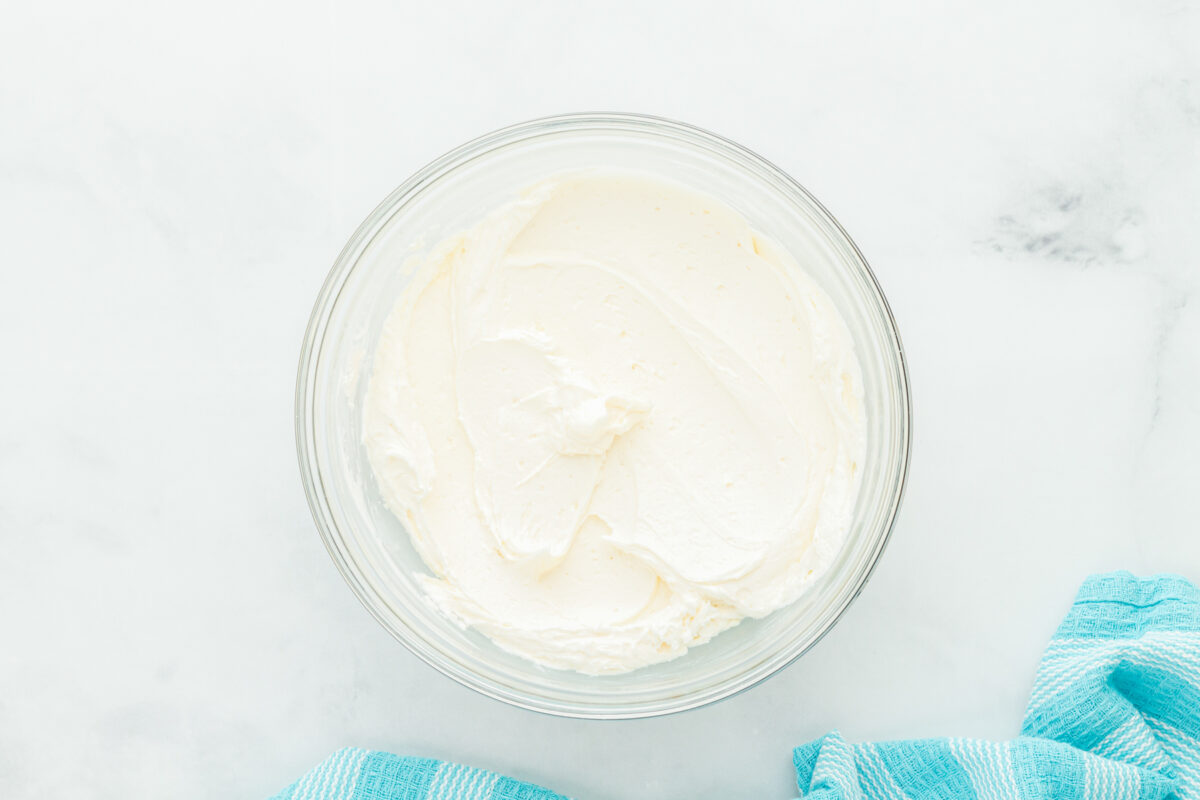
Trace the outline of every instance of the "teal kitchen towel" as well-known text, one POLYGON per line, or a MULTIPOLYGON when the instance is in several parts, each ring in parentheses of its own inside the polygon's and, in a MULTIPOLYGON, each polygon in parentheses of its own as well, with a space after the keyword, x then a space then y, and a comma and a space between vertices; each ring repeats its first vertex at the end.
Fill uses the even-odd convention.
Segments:
MULTIPOLYGON (((1042 658, 1020 737, 1004 743, 952 738, 850 745, 836 732, 795 750, 793 760, 802 797, 815 800, 1200 800, 1200 593, 1189 581, 1171 575, 1140 579, 1124 572, 1089 577, 1042 658)), ((272 800, 560 800, 559 794, 489 772, 440 761, 351 749, 339 751, 272 800)))
POLYGON ((335 753, 271 800, 567 800, 561 796, 542 788, 483 770, 426 758, 400 757, 385 752, 346 748, 335 753))
POLYGON ((1089 577, 1044 653, 1019 738, 1004 743, 951 738, 850 745, 836 732, 795 750, 792 756, 803 798, 818 800, 1200 800, 1200 592, 1179 576, 1157 576, 1141 580, 1125 572, 1089 577))

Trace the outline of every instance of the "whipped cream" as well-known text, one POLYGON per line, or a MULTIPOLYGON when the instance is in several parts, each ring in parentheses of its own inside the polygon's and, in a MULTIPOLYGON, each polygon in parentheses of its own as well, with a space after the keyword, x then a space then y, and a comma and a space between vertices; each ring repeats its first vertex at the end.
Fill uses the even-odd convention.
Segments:
POLYGON ((482 631, 502 648, 547 666, 594 674, 617 673, 674 658, 747 617, 761 617, 795 600, 836 556, 850 522, 865 439, 860 373, 848 331, 830 300, 784 252, 753 230, 738 213, 712 197, 639 173, 597 171, 565 174, 544 181, 426 254, 385 325, 376 352, 365 408, 364 439, 380 491, 433 575, 418 576, 432 603, 459 623, 482 631))

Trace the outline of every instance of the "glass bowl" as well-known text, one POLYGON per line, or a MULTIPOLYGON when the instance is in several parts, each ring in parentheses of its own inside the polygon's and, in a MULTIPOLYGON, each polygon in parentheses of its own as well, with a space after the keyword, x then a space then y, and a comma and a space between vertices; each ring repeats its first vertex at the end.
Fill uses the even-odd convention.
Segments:
POLYGON ((336 565, 362 603, 391 634, 427 663, 459 682, 492 697, 540 712, 587 718, 631 718, 671 713, 719 700, 759 682, 797 658, 830 629, 864 585, 887 541, 904 489, 910 443, 910 399, 900 339, 885 298, 861 253, 831 215, 795 180, 746 148, 696 128, 669 120, 625 114, 564 115, 523 123, 483 136, 430 163, 399 187, 363 222, 339 256, 318 297, 305 336, 297 383, 296 434, 303 483, 318 529, 336 565), (585 167, 640 169, 718 197, 743 214, 757 230, 784 247, 833 300, 851 332, 862 371, 868 441, 853 522, 837 560, 797 602, 757 621, 749 619, 677 659, 623 674, 597 677, 545 668, 499 649, 478 631, 462 629, 427 603, 413 575, 427 571, 399 520, 384 506, 362 443, 362 408, 379 331, 409 276, 399 265, 450 235, 465 230, 524 187, 557 171, 585 167))

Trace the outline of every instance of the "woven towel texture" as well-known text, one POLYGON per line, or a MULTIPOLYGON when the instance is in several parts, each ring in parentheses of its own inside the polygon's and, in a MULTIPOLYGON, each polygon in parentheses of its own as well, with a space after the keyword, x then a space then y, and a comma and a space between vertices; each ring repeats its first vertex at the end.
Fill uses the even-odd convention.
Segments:
POLYGON ((1047 648, 1037 674, 1020 736, 1006 743, 950 738, 850 745, 836 732, 795 750, 793 758, 802 797, 819 800, 1200 800, 1200 592, 1186 580, 1171 575, 1139 579, 1125 572, 1089 577, 1047 648))
MULTIPOLYGON (((801 795, 808 800, 1200 800, 1200 592, 1188 581, 1171 575, 1140 579, 1124 572, 1089 577, 1044 653, 1019 737, 1004 743, 956 738, 849 744, 836 731, 796 749, 792 756, 801 795)), ((551 791, 497 774, 451 763, 347 748, 336 753, 272 800, 566 800, 551 791)))

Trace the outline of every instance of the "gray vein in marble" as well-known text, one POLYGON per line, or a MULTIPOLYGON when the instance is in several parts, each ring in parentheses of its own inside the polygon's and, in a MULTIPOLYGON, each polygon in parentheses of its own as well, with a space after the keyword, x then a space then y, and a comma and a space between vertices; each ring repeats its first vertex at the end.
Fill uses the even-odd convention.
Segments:
POLYGON ((1004 214, 996 219, 994 235, 979 242, 979 246, 1010 258, 1038 257, 1053 261, 1087 266, 1100 263, 1131 263, 1145 256, 1146 246, 1143 230, 1144 213, 1139 206, 1121 201, 1120 195, 1112 186, 1105 184, 1084 189, 1059 184, 1050 186, 1036 193, 1021 210, 1004 214))
POLYGON ((1162 394, 1163 364, 1167 351, 1180 320, 1191 299, 1191 292, 1180 289, 1172 289, 1170 298, 1162 310, 1157 336, 1154 341, 1150 358, 1153 383, 1152 406, 1149 422, 1143 441, 1148 440, 1155 430, 1162 407, 1162 394))

